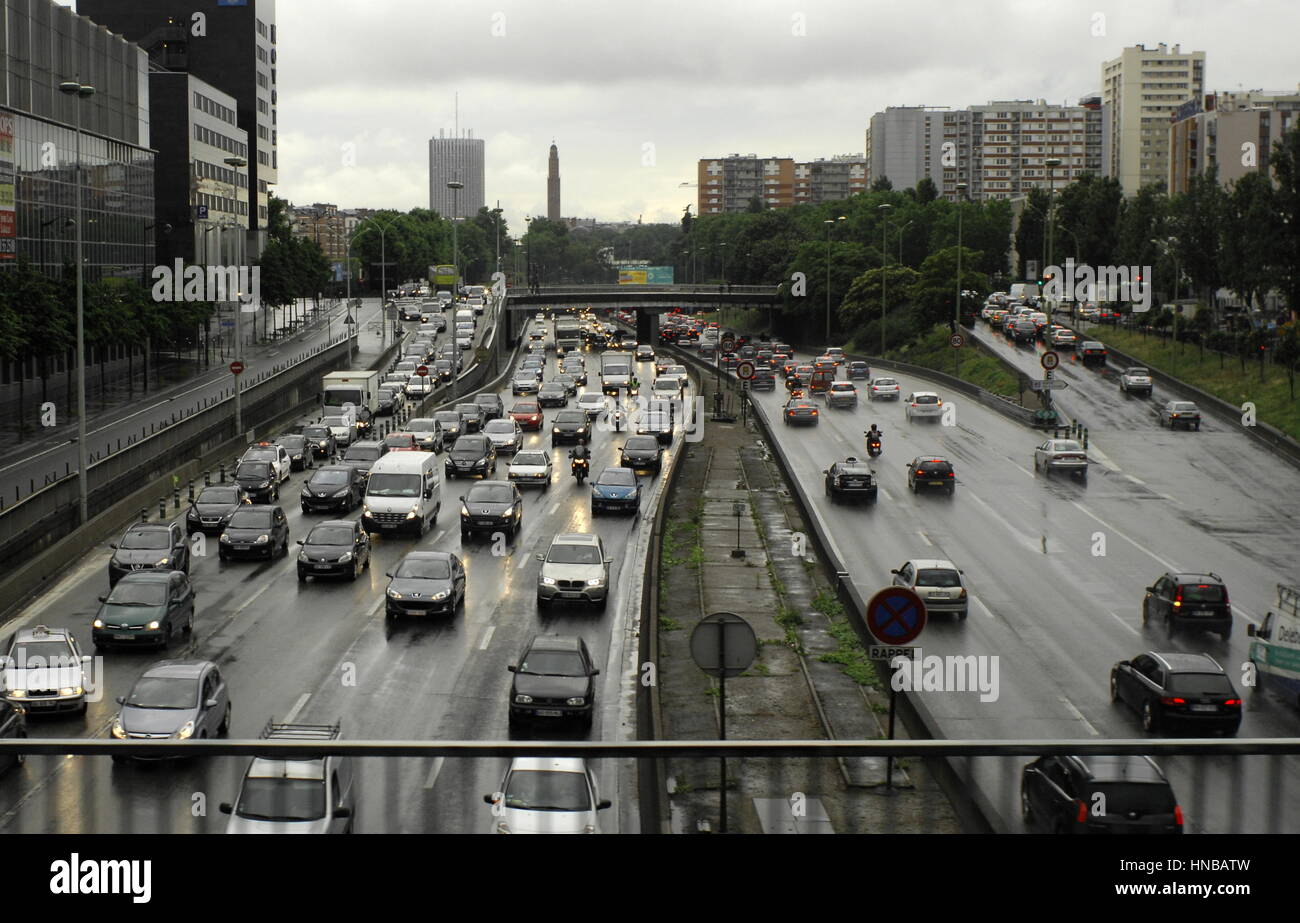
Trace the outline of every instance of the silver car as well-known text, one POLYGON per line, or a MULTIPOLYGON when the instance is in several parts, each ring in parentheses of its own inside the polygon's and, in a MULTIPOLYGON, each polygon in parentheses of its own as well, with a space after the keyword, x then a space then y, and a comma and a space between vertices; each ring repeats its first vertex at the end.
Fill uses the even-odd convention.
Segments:
POLYGON ((1034 467, 1036 472, 1040 471, 1049 476, 1053 472, 1065 472, 1076 475, 1086 481, 1088 466, 1088 459, 1085 449, 1078 441, 1063 439, 1050 439, 1035 448, 1034 467))
MULTIPOLYGON (((117 739, 202 739, 227 734, 230 726, 231 705, 227 686, 216 664, 201 660, 163 660, 149 667, 136 681, 127 695, 116 697, 121 709, 111 725, 111 735, 117 739)), ((114 761, 126 760, 128 755, 113 754, 114 761)))
POLYGON ((497 792, 483 795, 485 802, 493 806, 491 832, 506 834, 600 834, 598 811, 610 808, 611 802, 599 798, 595 775, 583 759, 568 757, 529 757, 514 758, 497 792))
POLYGON ((939 559, 913 559, 890 571, 894 576, 893 585, 911 588, 924 602, 928 613, 951 613, 964 620, 968 613, 968 594, 964 584, 963 573, 951 561, 939 559))
POLYGON ((508 479, 518 486, 539 485, 546 489, 550 487, 553 477, 553 464, 549 453, 544 451, 521 451, 515 455, 508 467, 508 479))
POLYGON ((522 432, 518 424, 511 418, 488 420, 481 431, 490 438, 498 454, 513 454, 518 451, 522 444, 522 432))
POLYGON ((886 399, 898 400, 901 396, 901 387, 896 379, 887 377, 880 377, 870 380, 867 390, 869 400, 886 399))
POLYGON ((1120 389, 1127 394, 1139 393, 1151 396, 1153 389, 1153 381, 1149 370, 1144 367, 1129 367, 1120 374, 1120 389))
POLYGON ((543 608, 557 600, 569 600, 593 603, 603 610, 608 604, 611 557, 606 555, 600 536, 594 534, 573 533, 555 535, 547 552, 536 556, 543 563, 538 576, 538 607, 543 608))
MULTIPOLYGON (((347 833, 352 831, 355 806, 354 773, 352 759, 343 755, 300 759, 254 758, 247 769, 236 802, 220 804, 219 811, 231 816, 226 829, 227 834, 276 833, 301 833, 310 834, 347 833)), ((340 737, 340 725, 278 724, 270 721, 260 737, 269 740, 334 740, 340 737)))
POLYGON ((939 420, 943 414, 943 404, 937 393, 923 391, 910 394, 905 399, 906 404, 905 411, 908 422, 910 423, 917 419, 939 420))

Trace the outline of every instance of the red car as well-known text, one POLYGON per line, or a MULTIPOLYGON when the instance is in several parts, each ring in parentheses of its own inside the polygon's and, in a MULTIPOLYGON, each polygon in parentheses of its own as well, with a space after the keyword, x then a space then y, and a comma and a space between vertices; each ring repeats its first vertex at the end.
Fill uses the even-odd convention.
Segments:
POLYGON ((543 425, 544 415, 538 402, 534 400, 517 401, 509 410, 509 415, 519 426, 523 430, 541 431, 543 425))

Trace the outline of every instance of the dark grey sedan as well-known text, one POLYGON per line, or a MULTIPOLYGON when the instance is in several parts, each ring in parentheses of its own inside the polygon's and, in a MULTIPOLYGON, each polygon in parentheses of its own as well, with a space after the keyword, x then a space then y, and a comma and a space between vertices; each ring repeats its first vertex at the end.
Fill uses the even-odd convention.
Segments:
POLYGON ((386 618, 390 620, 403 615, 451 614, 464 603, 466 587, 465 569, 459 558, 452 553, 431 551, 409 552, 399 563, 396 569, 387 573, 391 579, 386 591, 386 618))
MULTIPOLYGON (((203 739, 227 734, 230 726, 231 704, 227 685, 216 663, 200 660, 163 660, 149 667, 134 683, 129 693, 116 699, 121 709, 111 725, 112 737, 121 740, 174 739, 203 739)), ((114 762, 134 758, 160 758, 129 754, 113 754, 114 762)))
POLYGON ((297 541, 302 548, 299 554, 297 566, 298 582, 303 583, 310 576, 343 576, 355 581, 370 564, 370 538, 357 520, 330 520, 315 525, 304 540, 297 541))

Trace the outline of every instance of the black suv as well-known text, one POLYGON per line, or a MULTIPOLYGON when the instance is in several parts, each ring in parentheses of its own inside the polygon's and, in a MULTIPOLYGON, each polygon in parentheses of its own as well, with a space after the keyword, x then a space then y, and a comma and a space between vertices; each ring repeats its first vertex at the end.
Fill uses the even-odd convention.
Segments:
POLYGON ((463 422, 460 414, 454 411, 438 411, 432 414, 432 418, 441 428, 444 445, 455 441, 463 432, 463 422))
POLYGON ((909 489, 916 493, 923 488, 944 490, 951 496, 955 490, 955 476, 952 464, 944 458, 935 456, 920 456, 907 463, 907 477, 909 489))
POLYGON ((300 501, 303 513, 330 511, 348 512, 360 504, 364 496, 366 473, 354 464, 338 464, 325 466, 315 471, 301 490, 300 501))
POLYGON ((188 572, 190 564, 190 549, 184 532, 178 523, 138 523, 129 527, 118 542, 109 546, 115 551, 109 562, 109 581, 112 586, 126 574, 144 569, 178 570, 188 572))
POLYGON ((1217 574, 1175 573, 1167 572, 1147 588, 1142 605, 1142 619, 1144 627, 1154 620, 1163 620, 1168 637, 1172 638, 1178 629, 1189 628, 1215 632, 1225 641, 1229 639, 1233 620, 1227 590, 1222 579, 1217 574))
POLYGON ((552 424, 551 445, 553 447, 561 443, 585 443, 590 440, 591 429, 586 412, 579 410, 572 411, 564 410, 557 413, 553 419, 552 424))
POLYGON ((277 477, 271 463, 266 461, 241 461, 234 471, 234 481, 257 503, 273 503, 279 498, 277 477))
POLYGON ((255 505, 240 509, 233 514, 219 541, 219 558, 223 561, 232 558, 264 557, 269 561, 279 553, 288 554, 289 530, 284 510, 277 505, 255 505))
POLYGON ((1126 702, 1141 715, 1143 728, 1153 733, 1180 725, 1190 729, 1205 729, 1235 736, 1242 719, 1242 701, 1222 667, 1208 654, 1166 653, 1146 652, 1131 660, 1120 661, 1111 670, 1110 687, 1112 702, 1126 702))
POLYGON ((451 479, 460 476, 478 476, 488 478, 496 473, 497 455, 494 443, 488 436, 478 433, 459 436, 449 451, 445 464, 445 477, 451 479))
POLYGON ((509 728, 514 731, 527 719, 549 720, 577 719, 585 731, 590 731, 593 717, 595 689, 594 678, 601 672, 594 665, 585 642, 580 637, 570 636, 539 635, 534 637, 524 649, 517 664, 508 665, 509 671, 515 674, 510 693, 509 728))
POLYGON ((461 416, 463 432, 468 433, 476 433, 480 431, 485 420, 485 415, 483 407, 476 403, 469 402, 454 404, 454 410, 461 416))
POLYGON ((824 471, 825 479, 825 494, 833 501, 840 497, 859 498, 874 503, 877 498, 878 487, 872 470, 867 463, 853 456, 849 456, 843 461, 837 461, 824 471))
POLYGON ((521 494, 515 485, 506 481, 484 480, 473 485, 467 494, 460 497, 462 505, 460 527, 462 539, 469 537, 474 531, 505 532, 513 539, 522 526, 523 503, 521 494))
POLYGON ((210 485, 202 489, 188 510, 186 516, 186 532, 191 535, 197 532, 220 532, 224 527, 230 515, 241 506, 250 504, 251 500, 238 485, 210 485))
POLYGON ((774 391, 776 386, 775 382, 776 374, 773 368, 769 367, 761 367, 755 369, 753 376, 750 380, 750 389, 754 391, 774 391))
POLYGON ((1183 834, 1183 817, 1171 786, 1159 767, 1149 757, 1137 755, 1091 755, 1086 757, 1054 755, 1041 757, 1023 768, 1021 786, 1022 814, 1027 831, 1066 834, 1183 834))
POLYGON ((298 582, 305 582, 309 576, 345 576, 354 582, 370 564, 370 539, 357 520, 331 520, 319 523, 310 530, 305 540, 299 540, 298 544, 302 546, 297 565, 298 582))

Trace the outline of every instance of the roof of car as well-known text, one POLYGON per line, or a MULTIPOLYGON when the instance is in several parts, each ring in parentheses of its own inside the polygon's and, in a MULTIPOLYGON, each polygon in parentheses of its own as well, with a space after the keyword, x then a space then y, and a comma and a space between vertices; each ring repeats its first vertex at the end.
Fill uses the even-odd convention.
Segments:
POLYGON ((913 564, 918 570, 923 569, 939 569, 958 570, 951 561, 943 559, 911 559, 908 563, 913 564))
POLYGON ((197 678, 208 668, 215 666, 211 661, 201 660, 164 660, 155 663, 145 670, 140 677, 197 678))
POLYGON ((147 532, 170 531, 171 526, 167 523, 136 523, 127 528, 126 532, 147 532))
POLYGON ((535 635, 529 643, 528 648, 534 650, 576 651, 580 649, 581 640, 576 636, 560 635, 547 635, 535 635))
MULTIPOLYGON (((126 573, 120 578, 117 585, 121 586, 124 582, 139 583, 165 583, 169 581, 173 571, 161 570, 142 570, 126 573)), ((248 507, 237 512, 246 512, 252 509, 260 509, 257 507, 248 507)), ((269 509, 266 507, 259 507, 263 509, 269 509)))
POLYGON ((1167 652, 1147 652, 1150 656, 1163 663, 1173 672, 1206 673, 1216 673, 1223 674, 1225 670, 1209 654, 1201 653, 1167 652))
POLYGON ((1147 756, 1131 754, 1129 755, 1095 755, 1067 757, 1081 768, 1092 780, 1101 782, 1118 781, 1141 783, 1167 783, 1166 777, 1156 764, 1147 756))
POLYGON ((1223 585, 1223 579, 1217 575, 1213 574, 1189 572, 1171 572, 1170 575, 1179 583, 1202 583, 1223 585))
POLYGON ((449 560, 454 557, 454 553, 443 551, 411 551, 404 556, 403 560, 411 559, 416 560, 449 560))
POLYGON ((581 758, 571 757, 533 757, 517 757, 512 760, 509 771, 556 772, 586 773, 585 761, 581 758))
POLYGON ((595 545, 599 543, 599 536, 588 533, 564 533, 553 536, 552 544, 585 545, 595 545))
POLYGON ((20 629, 15 634, 14 640, 19 641, 68 639, 72 637, 71 629, 38 625, 30 628, 20 629))

